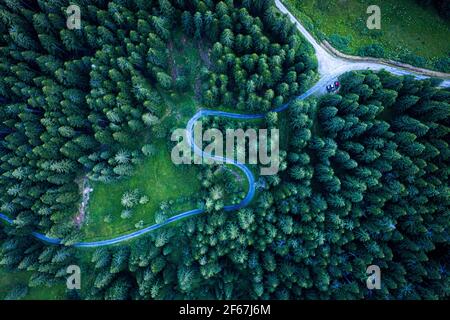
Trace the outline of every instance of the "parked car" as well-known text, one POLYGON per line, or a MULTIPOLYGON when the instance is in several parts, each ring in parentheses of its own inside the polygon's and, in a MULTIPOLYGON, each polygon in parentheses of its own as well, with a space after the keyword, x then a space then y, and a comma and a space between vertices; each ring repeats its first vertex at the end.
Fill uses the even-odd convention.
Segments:
POLYGON ((327 92, 331 93, 332 92, 336 89, 335 88, 334 84, 330 84, 326 86, 326 88, 327 92))
POLYGON ((332 93, 330 92, 334 92, 338 90, 340 86, 340 82, 338 81, 336 81, 332 84, 330 84, 326 86, 326 88, 327 92, 332 93))

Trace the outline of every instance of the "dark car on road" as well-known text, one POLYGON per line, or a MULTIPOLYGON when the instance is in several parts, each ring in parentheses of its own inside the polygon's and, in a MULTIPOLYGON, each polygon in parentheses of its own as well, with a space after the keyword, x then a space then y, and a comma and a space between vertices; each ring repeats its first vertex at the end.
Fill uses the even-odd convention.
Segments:
POLYGON ((336 81, 332 84, 330 84, 326 86, 326 88, 327 92, 332 93, 330 92, 334 92, 338 90, 340 86, 340 82, 338 81, 336 81))

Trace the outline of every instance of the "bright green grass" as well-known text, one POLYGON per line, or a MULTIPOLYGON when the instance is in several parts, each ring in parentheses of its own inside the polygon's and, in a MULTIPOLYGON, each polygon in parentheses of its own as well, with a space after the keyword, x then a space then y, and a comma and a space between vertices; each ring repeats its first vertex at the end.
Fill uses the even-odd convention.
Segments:
POLYGON ((348 45, 344 48, 337 49, 352 54, 357 54, 359 48, 372 44, 383 44, 388 57, 394 58, 406 53, 411 53, 434 61, 439 58, 446 57, 450 52, 450 43, 449 39, 450 29, 450 22, 441 18, 432 6, 422 7, 413 0, 332 0, 328 1, 310 0, 282 0, 292 12, 320 39, 328 39, 334 35, 338 35, 349 39, 348 45), (369 30, 366 26, 366 21, 369 16, 366 12, 368 5, 378 5, 381 10, 381 30, 369 30))
MULTIPOLYGON (((16 285, 22 284, 27 285, 31 273, 26 271, 10 272, 5 271, 4 269, 0 269, 0 300, 3 300, 12 288, 13 289, 16 285)), ((22 300, 54 300, 64 298, 66 290, 64 283, 59 285, 55 285, 51 287, 37 287, 29 288, 27 294, 22 300)))
MULTIPOLYGON (((88 221, 84 228, 86 239, 106 238, 137 230, 134 225, 142 219, 147 227, 155 222, 154 216, 161 202, 185 196, 194 196, 199 189, 199 181, 197 180, 198 168, 192 165, 184 165, 176 166, 171 160, 169 147, 161 140, 156 145, 159 154, 148 158, 141 164, 137 166, 133 176, 111 183, 92 183, 93 191, 90 199, 88 221), (122 219, 120 215, 123 208, 121 204, 121 198, 124 192, 137 188, 143 194, 149 197, 150 201, 144 205, 138 204, 132 209, 133 213, 132 218, 122 219), (111 214, 112 221, 108 223, 104 222, 104 217, 111 214)), ((178 206, 176 210, 193 209, 192 203, 187 203, 183 206, 178 206)))

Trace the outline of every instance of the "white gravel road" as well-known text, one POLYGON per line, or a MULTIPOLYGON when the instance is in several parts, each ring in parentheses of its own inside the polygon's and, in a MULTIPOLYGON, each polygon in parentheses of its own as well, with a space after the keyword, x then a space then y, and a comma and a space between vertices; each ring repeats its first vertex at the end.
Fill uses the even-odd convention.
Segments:
MULTIPOLYGON (((306 29, 297 18, 293 16, 289 10, 282 4, 280 0, 275 0, 275 5, 280 11, 288 16, 291 21, 295 24, 297 28, 302 34, 311 44, 315 51, 318 62, 318 70, 321 80, 319 81, 324 83, 323 91, 325 91, 325 85, 330 82, 336 80, 338 76, 348 71, 369 69, 375 71, 383 69, 397 75, 405 75, 407 74, 412 75, 419 79, 428 78, 425 76, 417 73, 413 71, 399 68, 380 63, 366 62, 362 62, 350 60, 341 57, 335 56, 330 53, 320 44, 317 41, 306 29)), ((441 84, 442 87, 450 87, 450 79, 446 79, 441 84)))

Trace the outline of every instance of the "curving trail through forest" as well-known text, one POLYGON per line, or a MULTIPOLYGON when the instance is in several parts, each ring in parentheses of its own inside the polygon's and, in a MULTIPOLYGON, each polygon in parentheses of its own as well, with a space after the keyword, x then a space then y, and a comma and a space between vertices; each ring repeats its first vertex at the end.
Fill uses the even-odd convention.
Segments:
MULTIPOLYGON (((255 193, 255 177, 249 168, 244 164, 234 160, 224 157, 214 156, 201 150, 195 143, 193 137, 195 124, 201 117, 214 116, 244 120, 261 119, 265 117, 265 114, 242 114, 211 110, 200 110, 189 120, 186 128, 187 132, 187 139, 188 143, 196 154, 206 159, 210 159, 230 164, 235 166, 244 173, 249 185, 249 189, 244 199, 239 204, 229 205, 224 207, 224 211, 235 211, 245 207, 252 201, 255 193)), ((87 242, 81 242, 73 244, 74 247, 82 247, 89 248, 111 245, 130 240, 174 222, 189 217, 206 212, 202 207, 184 212, 169 218, 164 222, 155 224, 134 232, 113 238, 103 240, 87 242)), ((36 238, 47 243, 57 245, 62 243, 61 239, 49 237, 41 233, 33 232, 32 235, 36 238)), ((305 99, 315 93, 323 84, 319 81, 316 85, 300 96, 296 99, 305 99)), ((0 218, 9 224, 13 224, 13 220, 1 213, 0 218)), ((282 112, 288 108, 289 102, 274 110, 274 112, 282 112)))
MULTIPOLYGON (((319 94, 327 92, 325 88, 328 83, 337 79, 339 75, 349 71, 369 69, 375 71, 383 69, 397 75, 412 75, 419 79, 427 78, 426 76, 410 71, 378 63, 357 62, 333 56, 323 48, 288 10, 279 0, 275 0, 275 4, 282 13, 287 14, 290 19, 306 39, 310 42, 314 49, 318 60, 320 78, 318 82, 306 92, 293 100, 304 100, 314 94, 319 94)), ((195 144, 193 137, 194 124, 201 118, 211 116, 243 120, 263 119, 266 114, 243 114, 204 109, 197 112, 188 122, 186 128, 188 134, 186 139, 196 155, 200 156, 204 159, 210 159, 232 165, 236 167, 244 173, 248 181, 249 189, 244 199, 239 204, 229 205, 224 207, 224 211, 236 211, 249 205, 255 194, 255 177, 249 168, 244 164, 228 158, 215 156, 205 152, 195 144)), ((204 213, 206 211, 202 208, 196 208, 171 217, 161 223, 157 223, 137 231, 110 239, 95 241, 74 243, 72 246, 82 248, 91 248, 112 245, 130 240, 160 228, 173 222, 204 213)), ((47 243, 57 245, 62 243, 62 239, 52 238, 37 232, 31 234, 36 238, 47 243)), ((15 222, 5 215, 0 213, 0 219, 11 225, 15 222)), ((284 112, 288 107, 290 102, 271 111, 273 112, 284 112)), ((440 87, 450 87, 450 80, 446 80, 441 83, 440 87)))

